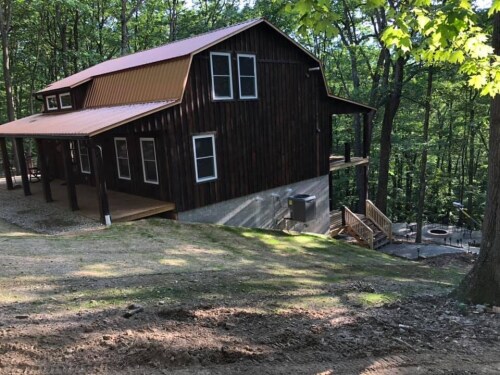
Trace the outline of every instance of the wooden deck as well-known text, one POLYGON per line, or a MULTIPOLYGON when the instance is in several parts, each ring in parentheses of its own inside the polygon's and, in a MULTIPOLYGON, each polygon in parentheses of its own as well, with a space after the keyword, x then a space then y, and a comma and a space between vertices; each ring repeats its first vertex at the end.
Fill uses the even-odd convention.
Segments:
MULTIPOLYGON (((135 220, 175 210, 174 203, 147 198, 115 191, 108 190, 108 197, 112 222, 119 222, 135 220)), ((98 201, 96 188, 88 185, 78 185, 76 186, 79 209, 77 212, 82 215, 98 221, 100 220, 99 215, 98 201)), ((51 189, 54 202, 46 204, 55 204, 64 206, 69 210, 69 206, 66 186, 62 180, 55 180, 51 182, 51 189)), ((42 184, 39 182, 30 184, 32 194, 43 199, 42 184)))
POLYGON ((350 167, 356 166, 365 165, 369 164, 369 158, 355 157, 351 157, 351 158, 350 162, 345 162, 344 157, 344 156, 331 155, 330 158, 330 171, 335 171, 350 167))

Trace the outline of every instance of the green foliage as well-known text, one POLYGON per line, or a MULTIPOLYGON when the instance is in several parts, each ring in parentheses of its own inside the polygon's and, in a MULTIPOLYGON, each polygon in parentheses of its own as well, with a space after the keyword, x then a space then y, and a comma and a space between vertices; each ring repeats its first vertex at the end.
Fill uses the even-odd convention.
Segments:
MULTIPOLYGON (((438 66, 435 82, 430 129, 426 216, 429 221, 438 221, 450 211, 451 202, 471 200, 473 216, 480 217, 485 199, 487 160, 488 99, 474 96, 474 89, 486 96, 500 91, 498 67, 500 63, 489 46, 490 32, 486 12, 476 11, 468 1, 432 2, 428 0, 415 0, 399 2, 392 8, 387 1, 327 0, 258 0, 240 5, 239 1, 197 0, 191 2, 183 1, 148 0, 143 2, 128 23, 130 51, 138 51, 251 18, 264 17, 296 39, 320 58, 324 66, 328 84, 334 94, 369 104, 379 109, 373 128, 370 175, 370 197, 375 196, 379 157, 380 124, 384 115, 383 109, 391 91, 391 70, 398 55, 407 56, 402 102, 394 124, 389 180, 389 215, 395 220, 405 221, 414 219, 418 192, 419 157, 424 147, 422 142, 423 98, 425 94, 425 64, 438 66), (378 65, 379 58, 385 54, 386 64, 378 65)), ((23 117, 39 110, 40 105, 31 94, 54 81, 120 54, 120 20, 121 0, 30 0, 13 0, 13 26, 9 35, 14 92, 17 116, 23 117)), ((355 169, 347 169, 334 174, 333 203, 336 208, 344 204, 354 208, 357 202, 356 173, 355 169)), ((350 142, 354 150, 357 138, 356 120, 351 116, 334 116, 332 153, 342 155, 344 143, 350 142)), ((500 8, 500 0, 494 0, 489 15, 500 8)), ((0 113, 0 122, 6 122, 7 113, 3 109, 0 113)), ((0 89, 0 100, 5 101, 5 91, 0 89)), ((136 1, 128 0, 128 8, 136 1)))

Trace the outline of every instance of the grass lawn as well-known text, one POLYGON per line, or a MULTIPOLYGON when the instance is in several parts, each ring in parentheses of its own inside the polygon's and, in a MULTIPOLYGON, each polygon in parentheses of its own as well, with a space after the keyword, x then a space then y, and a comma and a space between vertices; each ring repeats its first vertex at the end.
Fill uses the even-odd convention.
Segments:
POLYGON ((205 302, 220 298, 226 300, 258 300, 262 307, 328 307, 346 303, 364 305, 375 305, 392 301, 417 293, 444 294, 450 291, 467 271, 463 266, 452 264, 438 269, 422 263, 395 258, 378 252, 343 243, 321 236, 304 234, 296 235, 260 230, 196 224, 191 225, 157 219, 132 223, 116 224, 106 229, 93 232, 60 236, 37 235, 8 231, 0 234, 4 255, 0 263, 3 270, 0 277, 0 303, 25 302, 35 306, 54 305, 55 298, 62 308, 100 308, 104 306, 122 306, 130 302, 148 303, 163 300, 179 303, 205 302))
POLYGON ((453 260, 440 263, 408 261, 315 235, 286 233, 151 219, 131 223, 115 224, 103 230, 61 235, 41 235, 27 232, 0 222, 0 373, 79 373, 132 374, 253 373, 257 374, 320 373, 397 373, 396 368, 412 372, 423 362, 430 368, 463 369, 465 365, 456 358, 467 358, 471 372, 485 360, 494 373, 498 364, 499 318, 487 315, 463 317, 464 307, 446 297, 468 270, 469 264, 453 260), (122 317, 131 303, 145 308, 129 319, 122 317))

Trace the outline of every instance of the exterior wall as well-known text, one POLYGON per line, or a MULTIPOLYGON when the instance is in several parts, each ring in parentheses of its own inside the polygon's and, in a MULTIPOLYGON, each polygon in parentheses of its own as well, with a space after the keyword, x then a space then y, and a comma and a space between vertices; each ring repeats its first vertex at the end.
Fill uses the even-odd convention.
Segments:
POLYGON ((228 39, 193 57, 182 103, 176 106, 132 122, 96 137, 96 142, 103 146, 107 187, 111 189, 172 202, 176 205, 178 212, 183 212, 328 174, 329 168, 328 159, 332 142, 331 116, 336 106, 327 96, 320 71, 308 69, 317 67, 317 62, 269 26, 261 24, 228 39), (226 101, 213 101, 211 96, 210 51, 230 51, 232 56, 233 88, 235 99, 226 101), (218 177, 215 181, 196 183, 192 136, 210 132, 215 135, 218 177), (238 100, 238 87, 236 53, 251 53, 256 55, 258 88, 258 100, 238 100), (151 137, 155 138, 160 183, 156 185, 143 183, 140 150, 138 146, 140 137, 151 137), (132 177, 132 181, 118 180, 117 175, 113 137, 125 137, 128 143, 132 177))
POLYGON ((284 217, 289 217, 290 213, 287 204, 288 197, 297 194, 308 194, 317 196, 316 207, 317 219, 307 223, 288 222, 287 228, 302 231, 320 233, 326 233, 329 228, 329 210, 328 175, 327 175, 252 194, 192 210, 179 213, 178 217, 180 221, 193 222, 213 223, 234 226, 251 227, 273 229, 285 229, 284 217))

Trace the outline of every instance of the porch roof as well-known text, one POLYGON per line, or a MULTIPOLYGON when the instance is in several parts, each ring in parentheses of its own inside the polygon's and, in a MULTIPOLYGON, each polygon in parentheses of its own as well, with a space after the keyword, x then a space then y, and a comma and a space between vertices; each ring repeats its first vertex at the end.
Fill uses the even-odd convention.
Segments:
POLYGON ((178 103, 179 99, 173 99, 165 101, 137 104, 84 109, 83 110, 54 114, 37 114, 13 121, 0 126, 0 137, 23 137, 46 138, 82 138, 91 137, 137 119, 161 110, 178 103))

